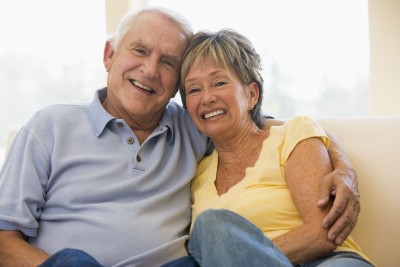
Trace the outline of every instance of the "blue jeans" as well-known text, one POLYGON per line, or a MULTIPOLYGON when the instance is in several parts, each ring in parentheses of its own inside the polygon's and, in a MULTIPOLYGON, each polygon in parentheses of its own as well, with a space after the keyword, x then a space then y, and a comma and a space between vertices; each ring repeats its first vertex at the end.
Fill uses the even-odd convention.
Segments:
MULTIPOLYGON (((190 266, 211 266, 215 267, 224 266, 236 266, 240 267, 245 266, 251 267, 255 266, 282 267, 293 266, 284 254, 275 246, 271 240, 266 237, 262 231, 250 222, 237 214, 226 210, 207 210, 199 215, 195 223, 189 242, 188 249, 190 256, 181 258, 163 265, 163 267, 190 266)), ((350 252, 334 252, 327 256, 320 259, 296 266, 303 267, 371 267, 374 266, 370 264, 357 254, 350 252)))
POLYGON ((224 266, 258 266, 281 267, 293 266, 286 257, 261 231, 261 230, 247 220, 235 213, 225 210, 206 210, 197 217, 194 227, 189 240, 188 251, 191 256, 191 262, 187 257, 181 258, 166 264, 162 267, 189 266, 185 264, 190 261, 191 266, 210 266, 215 267, 224 266))
POLYGON ((351 267, 372 267, 374 266, 357 254, 352 252, 333 252, 327 256, 318 259, 307 263, 296 265, 296 267, 351 267))
POLYGON ((97 261, 88 254, 80 250, 67 248, 60 251, 48 258, 45 262, 37 267, 102 267, 97 261))

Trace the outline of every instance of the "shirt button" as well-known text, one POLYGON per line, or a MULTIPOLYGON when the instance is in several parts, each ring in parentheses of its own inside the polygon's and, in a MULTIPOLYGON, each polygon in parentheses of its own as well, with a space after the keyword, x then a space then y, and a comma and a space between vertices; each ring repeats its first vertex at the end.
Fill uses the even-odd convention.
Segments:
POLYGON ((119 122, 116 123, 116 124, 118 128, 122 128, 123 127, 123 123, 119 122))
POLYGON ((141 158, 138 154, 136 158, 138 162, 141 162, 141 158))
POLYGON ((134 142, 134 138, 130 137, 130 139, 129 137, 127 141, 128 143, 129 144, 133 144, 134 142))

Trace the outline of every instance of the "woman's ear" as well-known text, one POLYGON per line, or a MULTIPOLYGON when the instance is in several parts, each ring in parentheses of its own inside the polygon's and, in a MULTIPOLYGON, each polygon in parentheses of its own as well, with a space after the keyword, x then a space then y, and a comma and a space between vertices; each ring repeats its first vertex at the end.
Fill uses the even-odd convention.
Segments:
POLYGON ((251 109, 257 104, 259 96, 259 88, 256 82, 253 82, 248 85, 249 95, 248 93, 249 99, 249 104, 251 108, 251 109))
POLYGON ((103 63, 107 72, 109 72, 110 69, 113 61, 114 51, 114 49, 111 44, 110 41, 107 41, 105 44, 103 58, 103 63))

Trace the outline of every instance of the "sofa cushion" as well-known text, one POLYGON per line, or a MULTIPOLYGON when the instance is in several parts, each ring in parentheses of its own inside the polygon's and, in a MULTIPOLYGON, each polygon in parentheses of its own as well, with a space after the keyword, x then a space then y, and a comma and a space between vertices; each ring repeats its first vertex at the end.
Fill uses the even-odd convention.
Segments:
POLYGON ((400 116, 392 117, 373 117, 351 118, 326 118, 318 120, 324 129, 336 138, 345 150, 358 174, 359 182, 359 189, 361 196, 361 212, 356 226, 352 235, 363 250, 378 266, 398 266, 400 262, 399 246, 400 242, 400 196, 399 192, 400 186, 400 116))

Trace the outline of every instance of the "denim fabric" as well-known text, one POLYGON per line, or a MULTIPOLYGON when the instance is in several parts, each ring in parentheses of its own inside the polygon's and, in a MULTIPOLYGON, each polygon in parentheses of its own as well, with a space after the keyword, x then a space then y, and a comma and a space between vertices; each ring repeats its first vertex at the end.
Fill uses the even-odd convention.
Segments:
POLYGON ((296 265, 296 267, 372 267, 374 266, 357 254, 352 252, 334 252, 329 255, 325 257, 306 263, 302 264, 296 265))
POLYGON ((80 250, 74 249, 64 249, 49 257, 46 261, 37 267, 102 267, 99 263, 88 254, 80 250))
MULTIPOLYGON (((235 266, 240 267, 247 266, 251 267, 255 266, 284 267, 293 266, 284 254, 265 236, 263 232, 250 222, 241 216, 227 210, 206 210, 197 217, 189 242, 188 249, 190 256, 181 258, 164 265, 163 267, 185 267, 183 266, 224 267, 235 266)), ((374 267, 357 254, 350 252, 334 252, 327 256, 307 263, 296 265, 297 267, 374 267)))
POLYGON ((162 267, 198 267, 200 266, 194 258, 190 256, 184 256, 186 257, 179 258, 166 264, 162 265, 162 267))
POLYGON ((207 210, 199 215, 196 220, 190 239, 188 248, 189 252, 201 266, 211 266, 215 267, 222 266, 226 267, 231 266, 264 266, 281 267, 293 266, 282 252, 254 225, 235 213, 225 210, 207 210))

